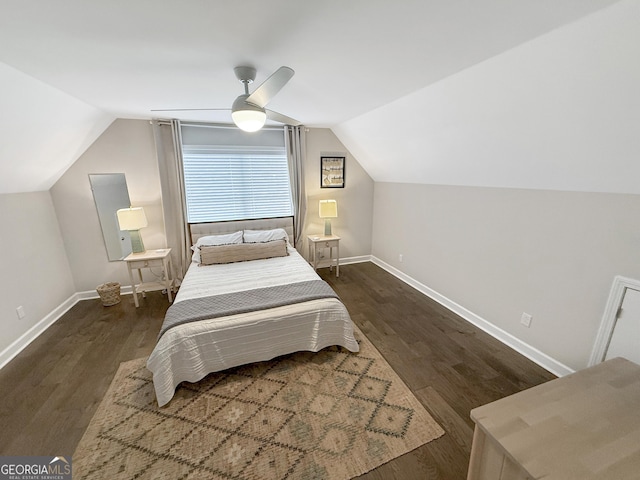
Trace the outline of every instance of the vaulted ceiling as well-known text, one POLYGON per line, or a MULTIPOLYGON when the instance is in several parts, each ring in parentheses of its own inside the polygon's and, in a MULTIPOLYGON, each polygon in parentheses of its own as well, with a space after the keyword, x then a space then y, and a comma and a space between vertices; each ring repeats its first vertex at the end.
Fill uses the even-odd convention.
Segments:
POLYGON ((627 103, 637 106, 638 56, 638 0, 399 0, 380 0, 292 2, 287 0, 193 1, 111 0, 99 3, 82 0, 3 0, 0 18, 0 144, 0 193, 47 190, 115 118, 177 117, 185 120, 230 121, 229 111, 153 114, 152 109, 187 108, 228 108, 243 88, 233 75, 233 67, 245 64, 258 68, 257 85, 282 64, 294 68, 296 75, 268 106, 313 127, 330 127, 376 180, 389 181, 612 191, 634 191, 617 177, 602 182, 600 156, 607 154, 628 159, 636 145, 628 136, 632 127, 612 128, 613 119, 587 119, 595 106, 597 116, 621 115, 626 125, 638 117, 626 111, 627 103), (603 129, 604 146, 594 153, 591 144, 572 150, 571 145, 603 129), (576 169, 583 169, 587 180, 575 181, 576 169), (614 139, 625 136, 616 149, 614 139))

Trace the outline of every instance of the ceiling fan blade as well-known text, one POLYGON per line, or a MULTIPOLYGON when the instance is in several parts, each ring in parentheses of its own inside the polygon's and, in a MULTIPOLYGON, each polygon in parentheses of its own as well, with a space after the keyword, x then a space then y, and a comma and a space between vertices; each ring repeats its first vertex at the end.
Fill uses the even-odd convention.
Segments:
POLYGON ((287 125, 298 126, 302 125, 302 123, 292 118, 274 111, 270 110, 265 110, 269 119, 282 123, 287 125))
POLYGON ((213 111, 230 110, 230 108, 192 108, 180 109, 174 108, 172 109, 152 109, 149 111, 156 112, 161 112, 182 111, 213 111))
POLYGON ((246 100, 246 101, 259 107, 264 108, 272 99, 286 84, 294 75, 294 70, 286 66, 282 66, 277 70, 258 87, 255 90, 246 100))

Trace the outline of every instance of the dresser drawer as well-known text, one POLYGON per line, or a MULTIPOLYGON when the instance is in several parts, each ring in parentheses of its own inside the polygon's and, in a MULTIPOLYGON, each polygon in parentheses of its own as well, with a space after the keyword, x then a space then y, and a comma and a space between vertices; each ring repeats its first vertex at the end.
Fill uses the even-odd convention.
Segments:
POLYGON ((338 247, 339 244, 339 240, 330 240, 326 241, 322 241, 315 243, 316 251, 320 251, 325 248, 334 248, 338 247))
POLYGON ((162 259, 148 259, 150 260, 145 260, 129 261, 128 263, 131 269, 136 269, 154 267, 162 266, 163 264, 162 259))

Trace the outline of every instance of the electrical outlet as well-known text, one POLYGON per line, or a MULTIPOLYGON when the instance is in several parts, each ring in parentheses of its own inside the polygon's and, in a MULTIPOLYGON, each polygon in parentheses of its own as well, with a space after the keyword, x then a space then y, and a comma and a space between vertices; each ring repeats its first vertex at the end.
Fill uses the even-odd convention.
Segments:
POLYGON ((403 261, 403 254, 399 254, 399 262, 402 263, 403 261))
POLYGON ((526 327, 529 328, 531 324, 532 320, 532 315, 531 315, 527 313, 523 312, 521 318, 520 323, 526 327))
POLYGON ((19 319, 23 319, 26 315, 24 308, 21 306, 20 306, 16 308, 16 312, 19 319))

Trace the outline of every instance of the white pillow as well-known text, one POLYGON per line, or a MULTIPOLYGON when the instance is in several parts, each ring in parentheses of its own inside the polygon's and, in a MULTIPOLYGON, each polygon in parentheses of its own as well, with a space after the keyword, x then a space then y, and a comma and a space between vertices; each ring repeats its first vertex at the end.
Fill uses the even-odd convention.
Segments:
POLYGON ((213 246, 235 244, 239 244, 243 243, 243 231, 238 231, 230 234, 216 235, 212 235, 200 237, 195 245, 191 247, 192 251, 194 252, 192 256, 192 261, 197 263, 201 262, 200 252, 199 247, 204 245, 213 246))
POLYGON ((277 240, 284 240, 288 243, 289 241, 288 236, 285 230, 281 228, 278 228, 270 230, 244 230, 243 239, 244 243, 262 243, 277 240))

